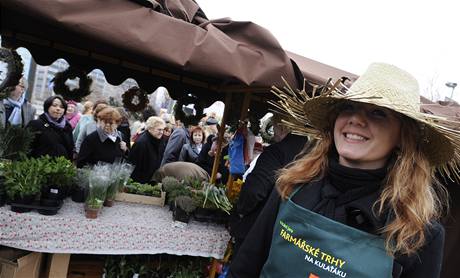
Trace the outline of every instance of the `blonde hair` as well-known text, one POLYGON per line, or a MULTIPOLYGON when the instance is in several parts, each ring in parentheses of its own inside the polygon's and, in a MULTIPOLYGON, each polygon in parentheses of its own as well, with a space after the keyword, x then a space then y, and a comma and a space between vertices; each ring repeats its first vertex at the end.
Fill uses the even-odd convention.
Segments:
MULTIPOLYGON (((425 228, 431 224, 433 220, 439 219, 443 205, 447 198, 447 191, 434 179, 434 172, 427 159, 422 153, 418 139, 418 126, 414 120, 404 117, 401 121, 401 149, 393 163, 389 163, 389 169, 384 184, 383 191, 373 208, 377 208, 377 214, 384 217, 388 210, 391 214, 391 221, 381 231, 385 236, 385 244, 387 252, 393 255, 397 252, 410 255, 423 246, 426 240, 425 235, 425 228)), ((328 154, 332 148, 332 133, 322 134, 322 139, 314 142, 311 151, 298 160, 290 164, 279 172, 280 174, 277 180, 277 188, 283 199, 287 199, 297 185, 304 184, 323 177, 328 167, 328 154)))
POLYGON ((421 150, 420 144, 418 144, 417 138, 421 138, 418 126, 415 121, 410 119, 401 121, 401 148, 392 167, 387 175, 386 185, 381 194, 376 206, 380 215, 389 207, 391 210, 393 221, 383 228, 382 231, 386 236, 386 248, 391 253, 400 252, 404 254, 412 254, 424 245, 426 239, 424 229, 435 220, 439 219, 444 210, 448 195, 446 190, 435 177, 434 169, 430 165, 428 160, 421 150))
POLYGON ((86 101, 83 105, 84 111, 83 109, 83 114, 87 114, 92 111, 94 104, 92 101, 86 101))
POLYGON ((152 116, 148 118, 145 124, 145 129, 149 130, 150 129, 154 128, 160 124, 165 125, 165 121, 161 118, 157 116, 152 116))

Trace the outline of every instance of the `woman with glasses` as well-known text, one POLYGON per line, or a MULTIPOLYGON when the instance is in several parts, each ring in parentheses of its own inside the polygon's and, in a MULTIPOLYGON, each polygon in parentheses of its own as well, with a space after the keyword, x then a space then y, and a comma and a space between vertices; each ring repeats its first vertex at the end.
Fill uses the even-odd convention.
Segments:
POLYGON ((121 135, 117 128, 121 120, 121 116, 115 108, 111 107, 106 107, 97 114, 97 126, 96 131, 88 135, 84 140, 81 146, 77 159, 77 167, 82 167, 86 165, 93 165, 100 162, 114 163, 112 162, 123 160, 128 150, 127 145, 122 139, 121 135))
POLYGON ((145 124, 145 130, 139 137, 134 144, 131 150, 128 158, 129 162, 136 166, 131 176, 134 181, 142 183, 147 183, 151 181, 153 174, 160 166, 162 160, 165 147, 165 142, 162 138, 166 124, 160 117, 154 116, 148 118, 145 124))
POLYGON ((4 127, 8 125, 12 125, 24 127, 31 121, 33 120, 35 116, 36 110, 31 104, 25 97, 26 86, 27 84, 26 79, 22 77, 18 85, 6 89, 7 93, 7 97, 2 101, 0 101, 0 127, 4 127))

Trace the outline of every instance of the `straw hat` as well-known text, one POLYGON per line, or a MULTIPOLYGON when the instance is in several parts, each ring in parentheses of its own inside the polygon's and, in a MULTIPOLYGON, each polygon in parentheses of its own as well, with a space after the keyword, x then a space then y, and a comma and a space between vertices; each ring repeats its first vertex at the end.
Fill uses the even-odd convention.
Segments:
POLYGON ((304 90, 295 92, 287 85, 282 91, 274 86, 272 91, 280 100, 272 103, 280 113, 289 113, 295 120, 283 123, 292 128, 295 133, 305 135, 320 137, 326 131, 331 130, 334 117, 337 112, 337 107, 346 101, 352 101, 371 104, 387 108, 413 119, 419 123, 421 135, 421 148, 432 166, 440 169, 449 175, 452 171, 458 174, 458 164, 460 160, 460 131, 454 129, 455 123, 443 117, 420 113, 420 99, 418 83, 414 77, 405 71, 395 66, 382 63, 375 63, 370 65, 366 72, 357 79, 349 89, 340 80, 332 84, 330 81, 322 87, 314 86, 313 91, 313 96, 309 96, 304 90))

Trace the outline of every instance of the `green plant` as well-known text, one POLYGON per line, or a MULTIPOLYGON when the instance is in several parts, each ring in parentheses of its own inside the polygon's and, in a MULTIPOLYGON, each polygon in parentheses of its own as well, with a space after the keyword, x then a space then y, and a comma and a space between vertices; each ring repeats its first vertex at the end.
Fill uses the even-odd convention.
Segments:
POLYGON ((89 186, 89 175, 91 171, 91 169, 87 167, 83 167, 85 168, 81 168, 77 169, 76 175, 74 179, 74 183, 76 187, 84 188, 88 188, 89 186))
POLYGON ((195 191, 197 192, 193 192, 192 199, 193 199, 195 204, 197 207, 201 207, 207 209, 216 210, 219 208, 212 202, 204 202, 205 200, 205 192, 203 191, 195 191))
POLYGON ((189 214, 195 210, 196 209, 196 205, 195 205, 193 200, 192 197, 188 196, 179 196, 175 198, 175 205, 183 210, 188 214, 189 214))
POLYGON ((161 182, 163 189, 165 192, 169 193, 179 188, 183 187, 183 184, 180 183, 180 181, 173 177, 171 177, 167 176, 169 177, 164 177, 161 182))
POLYGON ((230 210, 232 209, 232 205, 228 199, 228 198, 225 192, 224 188, 208 183, 204 183, 204 191, 205 199, 203 203, 203 208, 206 207, 207 202, 209 201, 214 204, 217 208, 227 213, 228 214, 230 214, 230 210))
POLYGON ((188 186, 194 189, 202 189, 202 180, 194 178, 195 177, 186 177, 183 181, 184 185, 187 186, 188 186))
POLYGON ((118 192, 119 187, 119 183, 118 179, 112 179, 112 181, 107 188, 106 194, 106 198, 109 199, 114 199, 115 196, 118 192))
POLYGON ((44 166, 46 162, 43 158, 30 158, 22 161, 15 161, 9 164, 4 165, 5 185, 5 189, 7 194, 10 199, 23 198, 26 196, 32 196, 37 194, 40 192, 41 186, 45 180, 43 173, 44 166))
POLYGON ((142 195, 148 196, 161 197, 161 184, 157 184, 153 186, 149 184, 143 184, 130 180, 126 186, 125 187, 126 192, 128 193, 142 195))
POLYGON ((42 158, 45 163, 43 171, 46 177, 46 185, 55 185, 61 188, 69 188, 71 185, 75 177, 77 172, 76 167, 72 163, 72 162, 64 157, 52 157, 46 156, 42 158))
POLYGON ((169 204, 173 203, 176 198, 180 196, 187 196, 191 197, 192 196, 192 192, 189 187, 181 186, 170 192, 169 192, 167 196, 167 200, 168 204, 169 204))
POLYGON ((23 158, 29 153, 31 144, 34 139, 35 133, 28 128, 24 128, 17 126, 8 125, 5 127, 0 127, 0 158, 15 160, 23 158))
POLYGON ((86 202, 87 207, 96 209, 101 208, 104 202, 106 195, 108 186, 110 182, 108 175, 102 175, 103 171, 96 171, 92 170, 89 175, 89 193, 86 202))

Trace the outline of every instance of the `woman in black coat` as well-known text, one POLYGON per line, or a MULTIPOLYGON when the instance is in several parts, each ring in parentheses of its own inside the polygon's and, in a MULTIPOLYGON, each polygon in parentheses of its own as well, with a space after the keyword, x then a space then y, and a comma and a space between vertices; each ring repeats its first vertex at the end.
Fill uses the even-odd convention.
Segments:
POLYGON ((85 138, 81 146, 77 159, 77 167, 81 168, 86 165, 93 165, 99 162, 113 163, 117 161, 123 161, 128 150, 127 145, 122 139, 121 133, 117 129, 118 126, 121 120, 121 116, 115 108, 111 107, 106 107, 97 114, 98 121, 96 130, 85 138))
POLYGON ((44 113, 40 115, 38 119, 30 121, 27 127, 31 130, 35 132, 35 137, 31 146, 31 156, 36 157, 47 155, 54 157, 63 156, 71 160, 74 148, 74 144, 72 134, 72 128, 66 120, 64 116, 67 108, 67 104, 61 95, 54 95, 45 100, 44 105, 44 113))
POLYGON ((131 150, 128 159, 129 162, 136 166, 131 176, 134 181, 142 183, 146 183, 150 182, 154 173, 160 166, 162 160, 165 147, 165 142, 162 138, 165 126, 165 122, 160 118, 156 116, 151 116, 146 122, 145 130, 136 141, 131 150))

